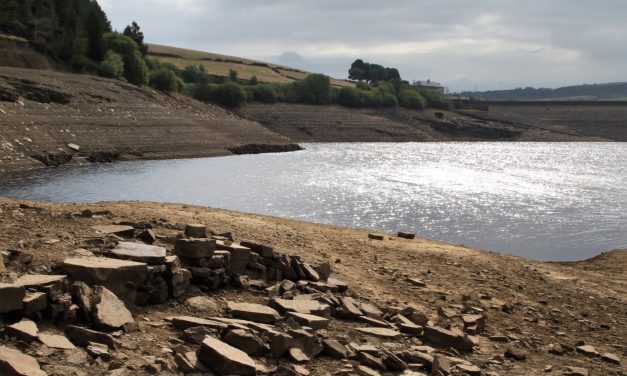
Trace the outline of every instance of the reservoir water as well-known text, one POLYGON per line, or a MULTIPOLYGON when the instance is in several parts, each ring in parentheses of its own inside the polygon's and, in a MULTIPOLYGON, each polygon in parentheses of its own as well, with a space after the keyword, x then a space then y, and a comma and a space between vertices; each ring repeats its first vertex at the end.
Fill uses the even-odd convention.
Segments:
POLYGON ((421 236, 488 250, 494 250, 540 260, 581 260, 615 248, 627 247, 627 143, 513 143, 383 143, 303 144, 306 150, 290 153, 163 161, 144 161, 59 168, 1 177, 0 196, 59 202, 90 202, 108 200, 140 200, 184 203, 278 216, 315 222, 375 230, 415 232, 421 236))

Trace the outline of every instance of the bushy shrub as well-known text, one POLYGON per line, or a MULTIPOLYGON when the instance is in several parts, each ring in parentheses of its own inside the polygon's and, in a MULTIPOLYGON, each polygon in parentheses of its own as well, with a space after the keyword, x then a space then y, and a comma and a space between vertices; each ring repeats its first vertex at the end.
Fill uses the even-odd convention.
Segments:
POLYGON ((249 85, 257 85, 258 83, 258 79, 256 75, 253 75, 250 79, 249 83, 251 84, 249 85))
POLYGON ((321 74, 311 74, 304 79, 304 83, 312 99, 309 103, 318 104, 328 104, 330 96, 330 81, 329 77, 321 74))
POLYGON ((207 73, 203 65, 199 65, 198 67, 190 65, 181 70, 180 75, 184 82, 189 83, 204 84, 208 84, 212 82, 211 77, 207 73))
POLYGON ((427 103, 423 96, 416 91, 412 89, 401 89, 398 100, 400 106, 402 107, 416 109, 423 109, 426 107, 427 103))
POLYGON ((348 87, 343 87, 339 92, 337 98, 337 103, 343 106, 350 107, 364 107, 361 100, 359 91, 355 89, 348 87))
POLYGON ((394 107, 398 106, 398 102, 397 98, 394 95, 387 93, 383 94, 382 93, 381 106, 384 107, 394 107))
POLYGON ((118 54, 112 51, 108 51, 105 55, 104 59, 100 64, 98 70, 99 75, 106 77, 118 79, 124 79, 123 72, 124 74, 124 63, 122 57, 118 54))
POLYGON ((421 95, 425 98, 429 107, 440 109, 449 109, 450 103, 444 100, 441 94, 433 91, 421 91, 421 95))
POLYGON ((128 82, 138 85, 147 83, 148 79, 148 68, 136 43, 130 38, 119 33, 113 32, 104 35, 104 41, 107 50, 113 51, 122 57, 124 64, 124 76, 128 82))
POLYGON ((170 92, 178 91, 179 85, 177 82, 177 77, 173 70, 166 67, 160 67, 150 72, 149 81, 150 86, 158 90, 170 92))
POLYGON ((227 82, 217 85, 201 84, 197 84, 193 91, 193 95, 197 99, 205 101, 211 101, 229 107, 236 107, 244 103, 247 99, 246 93, 241 86, 232 82, 227 82))
POLYGON ((252 87, 253 89, 253 100, 258 102, 265 103, 277 103, 277 94, 271 85, 257 85, 252 87))

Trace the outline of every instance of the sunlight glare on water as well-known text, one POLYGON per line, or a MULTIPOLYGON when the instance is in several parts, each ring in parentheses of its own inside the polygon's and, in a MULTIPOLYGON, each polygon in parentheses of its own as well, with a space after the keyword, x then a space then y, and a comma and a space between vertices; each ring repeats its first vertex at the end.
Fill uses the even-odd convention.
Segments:
POLYGON ((607 250, 627 246, 627 145, 620 143, 487 143, 391 143, 305 144, 306 151, 291 153, 164 161, 146 161, 53 169, 6 178, 0 184, 0 195, 29 199, 68 202, 87 202, 107 200, 143 200, 195 204, 345 226, 390 231, 410 231, 426 237, 543 260, 575 260, 590 257, 607 250))

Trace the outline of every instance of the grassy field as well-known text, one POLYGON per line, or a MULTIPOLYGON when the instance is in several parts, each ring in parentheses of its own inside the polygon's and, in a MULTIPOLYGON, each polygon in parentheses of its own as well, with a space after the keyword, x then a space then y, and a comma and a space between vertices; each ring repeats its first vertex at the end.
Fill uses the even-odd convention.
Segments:
MULTIPOLYGON (((238 76, 242 79, 250 79, 254 74, 260 82, 275 83, 287 83, 297 80, 303 79, 312 73, 304 71, 274 64, 257 61, 243 58, 186 49, 152 44, 149 44, 149 50, 148 55, 163 62, 171 63, 181 68, 191 65, 202 65, 210 75, 228 76, 229 71, 232 69, 238 72, 238 76)), ((330 82, 335 86, 349 86, 353 88, 354 84, 343 80, 333 79, 330 82)))

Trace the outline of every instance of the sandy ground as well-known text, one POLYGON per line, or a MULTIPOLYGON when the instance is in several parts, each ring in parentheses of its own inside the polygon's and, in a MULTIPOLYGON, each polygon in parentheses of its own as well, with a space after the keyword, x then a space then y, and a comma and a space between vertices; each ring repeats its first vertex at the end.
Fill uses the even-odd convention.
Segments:
MULTIPOLYGON (((627 250, 612 251, 586 261, 571 263, 545 263, 423 239, 405 240, 388 233, 383 241, 370 240, 363 231, 229 211, 182 205, 139 202, 115 202, 90 205, 72 205, 28 203, 28 208, 18 206, 24 202, 0 198, 0 251, 15 250, 32 256, 32 262, 24 266, 9 264, 1 279, 7 281, 27 272, 48 272, 75 248, 97 249, 91 225, 116 223, 123 220, 152 222, 161 241, 176 234, 176 224, 203 223, 217 233, 231 231, 237 240, 250 240, 273 246, 278 252, 301 255, 305 261, 315 264, 322 261, 331 261, 335 274, 349 283, 351 294, 373 302, 382 307, 407 304, 419 305, 435 321, 439 320, 438 308, 455 309, 465 295, 473 304, 487 310, 487 333, 478 337, 479 348, 464 358, 481 367, 484 375, 543 375, 546 366, 553 365, 551 374, 562 374, 567 365, 589 368, 591 375, 625 375, 627 371, 625 364, 627 331, 627 250), (573 352, 559 356, 548 353, 548 345, 556 343, 574 346, 581 340, 601 353, 610 352, 623 359, 622 365, 614 365, 573 352), (525 351, 528 359, 516 362, 502 358, 507 347, 525 351), (102 216, 86 218, 74 215, 87 208, 106 213, 102 216), (408 276, 418 278, 426 282, 426 287, 416 287, 405 281, 408 276), (493 335, 507 335, 510 343, 493 342, 488 338, 493 335), (502 311, 503 303, 513 308, 509 314, 502 311)), ((142 332, 125 335, 120 339, 128 346, 122 351, 138 364, 147 355, 158 356, 174 333, 161 319, 174 314, 191 313, 201 316, 210 316, 223 309, 225 300, 266 301, 263 296, 240 291, 224 290, 207 295, 194 288, 186 297, 163 305, 142 307, 134 312, 142 323, 142 332), (206 311, 191 308, 184 302, 187 297, 202 294, 216 304, 206 311)), ((51 375, 80 375, 75 366, 67 368, 66 354, 59 352, 38 357, 51 375)), ((355 323, 336 321, 329 329, 329 334, 364 341, 363 336, 354 331, 355 323)), ((313 375, 325 375, 337 369, 339 362, 321 358, 307 365, 313 375)), ((108 375, 105 364, 92 364, 90 375, 108 375)), ((36 354, 41 350, 33 346, 25 351, 36 354)), ((456 326, 458 317, 450 320, 456 326)))

